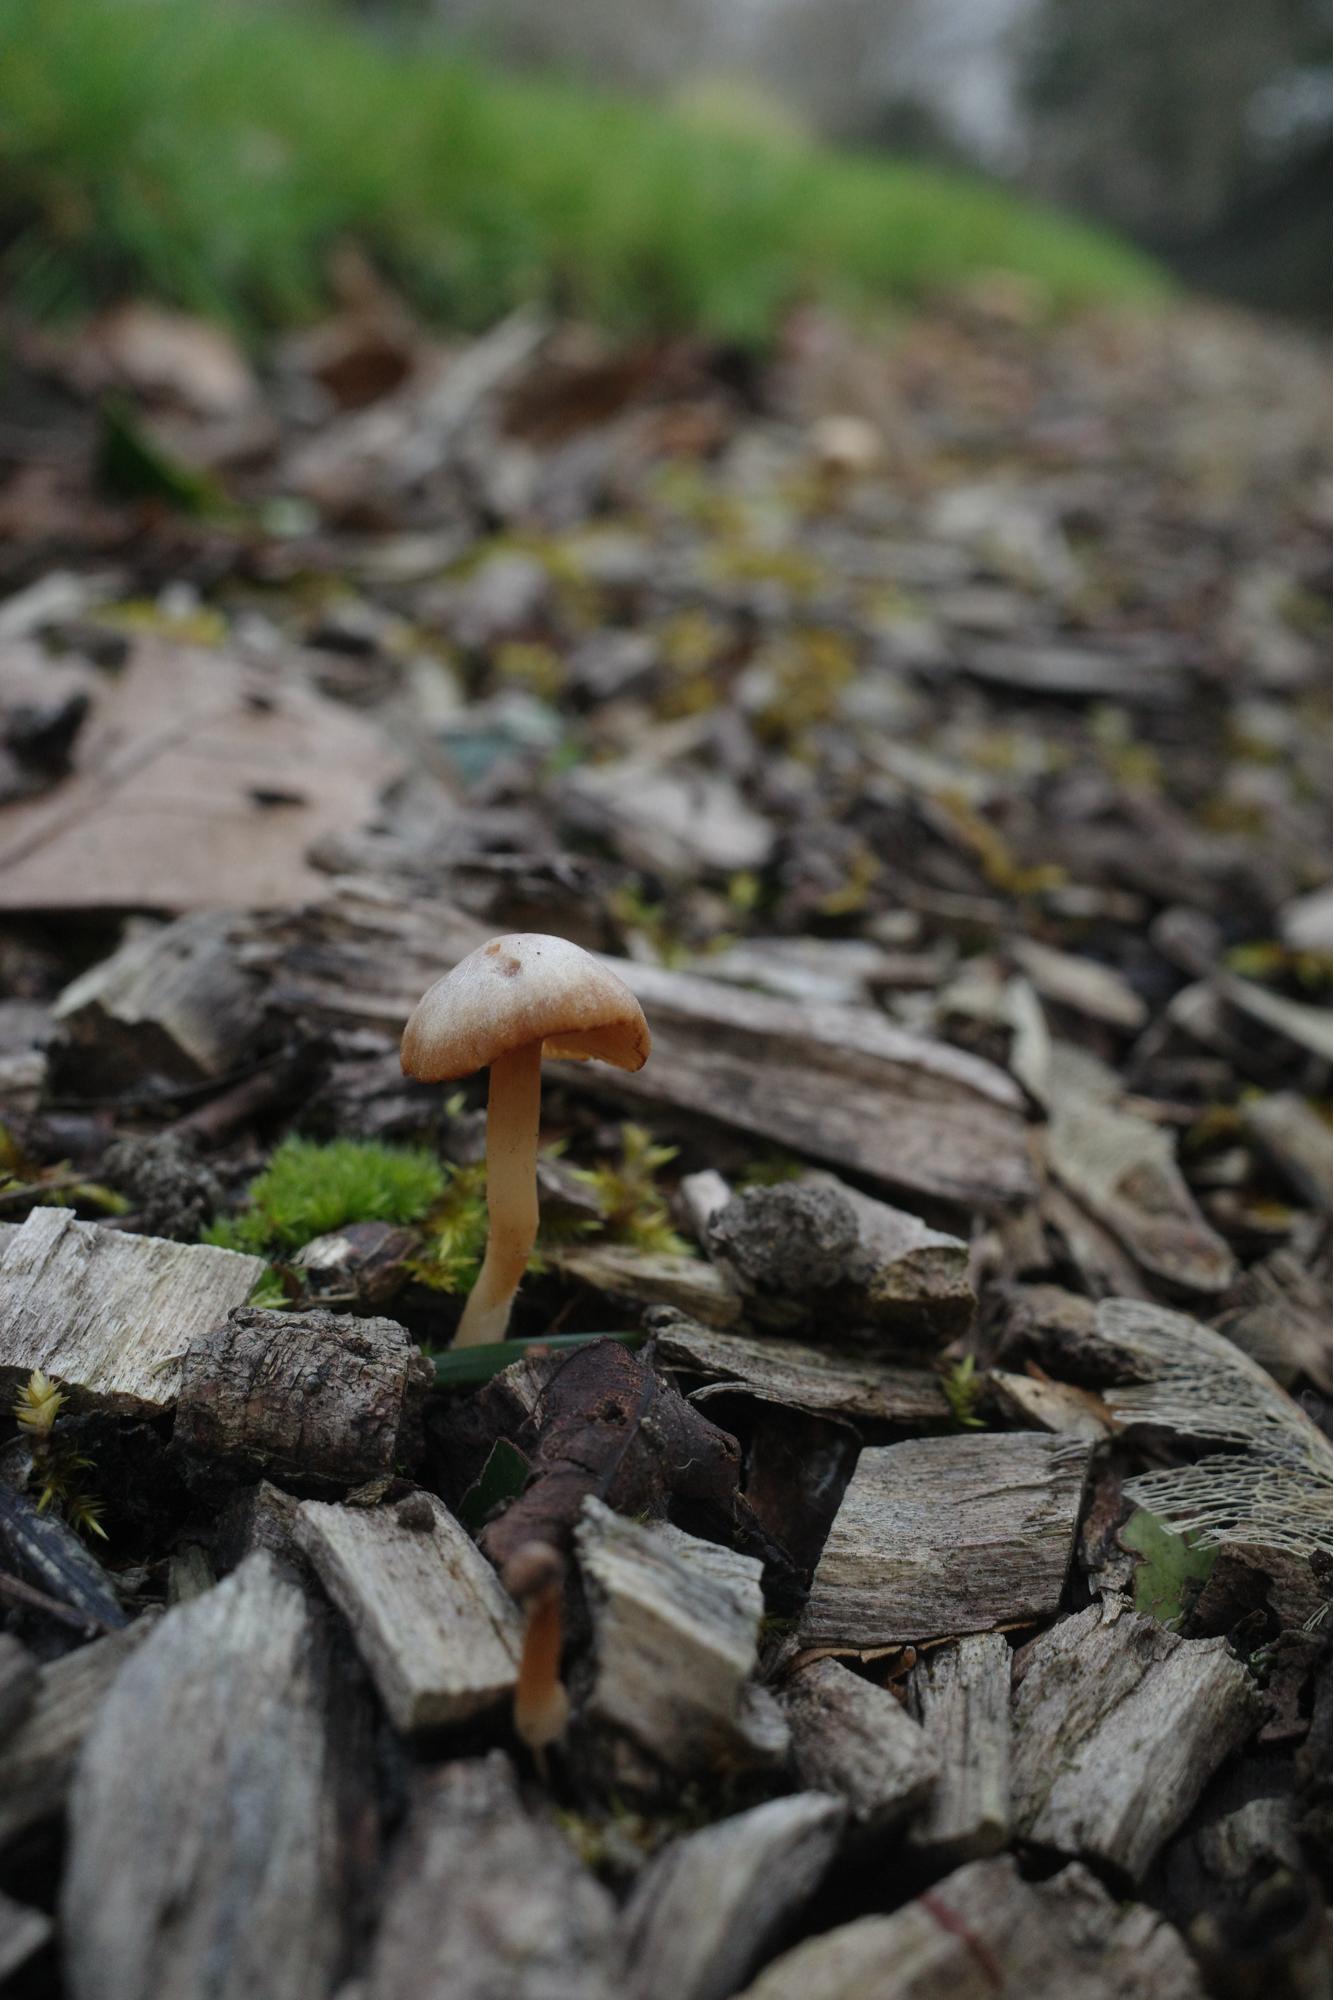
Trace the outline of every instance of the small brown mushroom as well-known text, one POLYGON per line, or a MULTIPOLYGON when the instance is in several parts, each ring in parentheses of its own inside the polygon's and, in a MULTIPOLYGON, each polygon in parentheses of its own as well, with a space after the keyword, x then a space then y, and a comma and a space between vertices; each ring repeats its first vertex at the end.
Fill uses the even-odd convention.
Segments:
POLYGON ((542 1057, 602 1060, 629 1071, 641 1068, 649 1055, 650 1036, 640 1005, 623 981, 583 949, 558 937, 524 933, 495 938, 469 955, 426 992, 409 1019, 401 1042, 401 1062, 406 1074, 425 1081, 455 1080, 490 1066, 487 1141, 489 1237, 485 1258, 455 1339, 459 1346, 502 1340, 513 1300, 535 1242, 538 1221, 536 1169, 542 1057))
POLYGON ((502 1581, 526 1615, 525 1633, 515 1693, 513 1717, 516 1733, 532 1752, 541 1769, 547 1749, 564 1735, 569 1719, 569 1699, 560 1677, 562 1646, 562 1602, 566 1564, 552 1545, 535 1540, 520 1547, 505 1566, 502 1581))

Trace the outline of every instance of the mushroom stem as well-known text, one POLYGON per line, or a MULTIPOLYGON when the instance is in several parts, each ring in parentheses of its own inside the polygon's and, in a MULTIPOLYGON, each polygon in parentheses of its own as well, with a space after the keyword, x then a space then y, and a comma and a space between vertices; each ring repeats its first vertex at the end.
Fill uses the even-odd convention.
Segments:
POLYGON ((504 1340, 513 1299, 536 1241, 538 1218, 536 1179, 542 1045, 539 1039, 498 1056, 490 1068, 487 1131, 487 1189, 489 1236, 482 1268, 467 1302, 454 1345, 460 1347, 504 1340))
POLYGON ((569 1699, 560 1678, 563 1637, 562 1620, 564 1561, 556 1549, 536 1541, 520 1548, 506 1566, 503 1580, 525 1613, 525 1632, 515 1691, 514 1722, 516 1734, 526 1744, 545 1778, 547 1750, 564 1736, 569 1720, 569 1699))

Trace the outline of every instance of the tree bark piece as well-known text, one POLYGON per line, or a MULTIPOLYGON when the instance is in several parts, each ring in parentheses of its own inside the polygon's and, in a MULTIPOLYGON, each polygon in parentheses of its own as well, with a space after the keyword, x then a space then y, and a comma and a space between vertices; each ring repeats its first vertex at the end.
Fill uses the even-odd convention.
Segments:
POLYGON ((862 1451, 816 1571, 800 1634, 803 1643, 857 1648, 960 1635, 1051 1616, 1058 1607, 1071 1554, 1091 1447, 1085 1441, 1016 1432, 921 1439, 862 1451))
POLYGON ((892 1915, 865 1917, 809 1940, 781 1957, 744 1991, 739 2000, 1058 2000, 1203 2000, 1203 1985, 1185 1944, 1169 1924, 1141 1904, 1117 1904, 1086 1870, 1074 1865, 1041 1885, 1022 1882, 1012 1859, 1005 1857, 968 1863, 892 1915))
POLYGON ((296 1539, 346 1620, 396 1727, 404 1734, 460 1721, 492 1705, 514 1687, 522 1639, 522 1620, 491 1565, 437 1497, 422 1492, 411 1497, 414 1525, 405 1525, 405 1505, 365 1508, 307 1500, 298 1511, 296 1539))
POLYGON ((0 1483, 0 1568, 43 1593, 46 1597, 76 1613, 75 1628, 82 1618, 85 1638, 129 1623, 109 1573, 75 1533, 56 1513, 42 1511, 27 1494, 0 1483))
POLYGON ((76 1403, 119 1414, 156 1416, 167 1412, 175 1402, 182 1358, 190 1344, 232 1308, 243 1304, 265 1269, 261 1259, 206 1245, 188 1246, 77 1221, 68 1209, 36 1207, 4 1248, 0 1276, 7 1307, 0 1333, 0 1389, 7 1403, 35 1368, 57 1381, 76 1403))
POLYGON ((672 1842, 644 1872, 624 1913, 623 1926, 628 1967, 627 2000, 725 2000, 794 1926, 833 1858, 846 1813, 842 1801, 816 1790, 771 1801, 672 1842))
MULTIPOLYGON (((567 1087, 698 1113, 865 1175, 906 1194, 989 1210, 1031 1199, 1036 1191, 1021 1091, 1000 1069, 961 1050, 898 1029, 874 1009, 796 1005, 685 973, 611 960, 652 1017, 656 1059, 634 1077, 591 1064, 562 1078, 567 1087)), ((381 883, 360 882, 303 911, 239 923, 234 933, 242 963, 272 970, 275 1005, 307 1021, 374 1027, 397 1034, 424 987, 450 962, 486 940, 477 922, 426 898, 414 901, 381 883)))
POLYGON ((595 1673, 583 1710, 586 1720, 628 1740, 669 1772, 688 1774, 725 1761, 752 1765, 771 1761, 787 1751, 787 1732, 772 1700, 750 1683, 757 1663, 759 1626, 763 1610, 760 1562, 664 1525, 643 1526, 614 1514, 598 1500, 586 1500, 575 1540, 593 1622, 595 1673))
POLYGON ((612 2000, 623 1991, 614 1904, 609 1894, 584 1870, 564 1836, 549 1822, 529 1815, 520 1803, 511 1767, 501 1752, 482 1759, 453 1764, 424 1782, 415 1799, 364 1980, 364 2000, 516 2000, 612 2000))
POLYGON ((93 1643, 39 1670, 37 1687, 27 1714, 0 1748, 0 1848, 31 1827, 57 1817, 62 1811, 77 1752, 110 1686, 130 1653, 147 1637, 152 1621, 141 1618, 136 1624, 93 1643))
POLYGON ((1261 1714, 1261 1700, 1243 1665, 1228 1654, 1225 1639, 1186 1640, 1117 1600, 1107 1600, 1057 1624, 1026 1647, 1016 1660, 1012 1797, 1016 1830, 1042 1845, 1104 1861, 1137 1880, 1190 1811, 1211 1774, 1251 1731, 1261 1714))
POLYGON ((937 1781, 941 1761, 930 1740, 889 1690, 870 1682, 828 1657, 797 1672, 783 1687, 779 1697, 792 1734, 793 1762, 803 1785, 844 1798, 857 1824, 883 1830, 911 1816, 929 1796, 937 1781))
POLYGON ((848 1186, 829 1173, 813 1173, 793 1182, 745 1190, 711 1216, 703 1234, 709 1252, 745 1299, 747 1316, 758 1324, 790 1330, 811 1324, 825 1336, 877 1347, 914 1347, 933 1352, 967 1327, 977 1302, 968 1276, 968 1245, 848 1186))
POLYGON ((352 1922, 352 1843, 368 1841, 369 1715, 363 1699, 339 1675, 331 1653, 332 1625, 265 1555, 256 1555, 213 1591, 168 1613, 114 1685, 83 1748, 71 1798, 69 1859, 61 1899, 67 1978, 73 2000, 229 2000, 262 1992, 268 2000, 324 2000, 341 1965, 352 1922))
POLYGON ((720 1395, 741 1393, 762 1401, 816 1414, 909 1425, 946 1421, 950 1411, 939 1376, 924 1369, 901 1366, 772 1337, 760 1339, 738 1332, 719 1332, 663 1307, 648 1315, 657 1363, 666 1369, 711 1378, 710 1385, 694 1391, 690 1400, 701 1406, 720 1395))
POLYGON ((997 1853, 1009 1836, 1011 1731, 1010 1712, 1012 1653, 1002 1634, 986 1633, 962 1638, 956 1645, 932 1650, 915 1667, 909 1683, 910 1699, 927 1738, 937 1751, 941 1773, 928 1801, 908 1835, 910 1844, 952 1864, 997 1853))
POLYGON ((297 1314, 241 1306, 196 1334, 183 1361, 176 1429, 177 1441, 203 1458, 219 1461, 230 1475, 247 1480, 262 1474, 352 1487, 394 1470, 402 1453, 411 1453, 413 1431, 422 1402, 434 1379, 430 1366, 401 1326, 388 1319, 339 1316, 324 1308, 297 1314))

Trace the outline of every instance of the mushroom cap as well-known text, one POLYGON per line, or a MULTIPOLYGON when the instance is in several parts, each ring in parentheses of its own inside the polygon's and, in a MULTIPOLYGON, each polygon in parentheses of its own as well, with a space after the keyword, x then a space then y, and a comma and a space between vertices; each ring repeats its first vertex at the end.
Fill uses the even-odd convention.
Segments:
POLYGON ((404 1073, 424 1081, 446 1081, 468 1076, 515 1049, 540 1041, 544 1057, 603 1060, 625 1070, 639 1070, 648 1058, 651 1037, 640 1005, 624 982, 590 954, 567 940, 542 934, 522 933, 495 938, 468 955, 426 992, 409 1019, 402 1038, 401 1061, 404 1073))

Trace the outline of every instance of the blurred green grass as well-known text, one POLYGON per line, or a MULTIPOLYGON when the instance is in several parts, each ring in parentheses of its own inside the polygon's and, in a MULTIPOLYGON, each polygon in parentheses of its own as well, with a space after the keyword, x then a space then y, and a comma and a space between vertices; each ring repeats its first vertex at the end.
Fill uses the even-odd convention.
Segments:
POLYGON ((332 14, 253 10, 212 0, 0 0, 0 279, 22 309, 54 317, 135 291, 225 319, 245 332, 300 321, 321 310, 330 247, 351 238, 430 316, 467 329, 485 325, 523 300, 538 299, 618 328, 692 329, 748 343, 763 342, 794 298, 817 295, 856 307, 926 296, 998 270, 1019 274, 1054 309, 1088 301, 1153 299, 1168 283, 1152 262, 1107 235, 966 177, 882 158, 837 153, 780 132, 746 131, 561 83, 493 72, 445 51, 373 39, 332 14))

